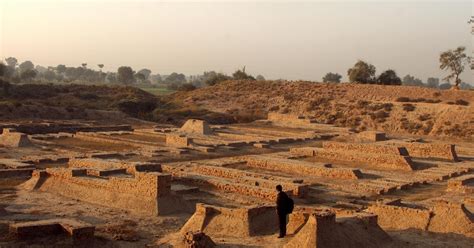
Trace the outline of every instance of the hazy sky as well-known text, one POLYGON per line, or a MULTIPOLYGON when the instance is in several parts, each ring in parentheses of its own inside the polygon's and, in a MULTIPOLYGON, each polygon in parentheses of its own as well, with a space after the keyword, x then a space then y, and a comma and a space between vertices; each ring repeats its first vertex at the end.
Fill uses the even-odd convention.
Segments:
MULTIPOLYGON (((346 79, 347 69, 359 59, 366 60, 377 67, 377 74, 389 68, 395 69, 401 77, 410 73, 424 80, 429 76, 442 77, 446 74, 439 70, 438 59, 440 52, 462 45, 472 52, 471 28, 467 23, 473 11, 472 1, 439 1, 313 1, 309 2, 279 1, 211 1, 189 2, 86 0, 82 1, 58 0, 0 0, 0 59, 11 56, 17 57, 20 61, 29 60, 41 65, 65 64, 69 66, 78 66, 85 61, 91 68, 102 62, 107 70, 113 70, 122 65, 129 65, 135 69, 150 68, 154 73, 167 74, 175 71, 187 74, 198 74, 208 70, 230 73, 244 65, 251 74, 261 74, 270 79, 303 79, 320 81, 325 72, 339 72, 346 79)), ((472 82, 472 73, 468 71, 463 76, 464 81, 472 82)))

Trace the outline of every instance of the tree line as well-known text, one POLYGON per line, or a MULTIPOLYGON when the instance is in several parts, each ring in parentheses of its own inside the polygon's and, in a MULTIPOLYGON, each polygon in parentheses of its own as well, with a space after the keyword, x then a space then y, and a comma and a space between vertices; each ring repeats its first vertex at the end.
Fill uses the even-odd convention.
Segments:
POLYGON ((262 75, 252 76, 245 71, 245 66, 241 69, 236 70, 231 76, 220 72, 207 71, 200 75, 187 76, 182 73, 174 72, 168 75, 153 74, 150 69, 145 68, 135 71, 131 66, 120 66, 116 72, 102 72, 104 64, 97 64, 97 70, 89 68, 87 63, 83 63, 79 66, 75 67, 69 67, 63 64, 45 67, 40 65, 35 65, 29 60, 19 63, 17 59, 13 57, 5 58, 5 63, 0 61, 0 77, 4 78, 14 83, 50 82, 67 83, 105 83, 131 85, 143 86, 150 85, 162 85, 174 90, 190 90, 207 85, 211 86, 226 80, 266 80, 262 75))
MULTIPOLYGON (((246 72, 245 67, 237 70, 231 75, 213 71, 207 71, 200 75, 187 76, 182 73, 174 72, 168 75, 152 74, 151 70, 145 68, 135 71, 129 66, 120 66, 116 72, 102 72, 104 64, 97 64, 98 71, 88 67, 87 62, 75 67, 69 67, 62 64, 55 66, 44 67, 39 65, 34 65, 30 60, 19 63, 17 59, 13 57, 5 58, 5 63, 0 62, 0 77, 5 78, 13 83, 42 81, 51 82, 82 83, 107 83, 142 86, 151 85, 162 85, 173 90, 190 90, 207 85, 211 86, 227 80, 246 80, 261 81, 266 79, 261 75, 254 77, 246 72)), ((439 59, 441 69, 449 73, 444 79, 445 83, 441 83, 439 78, 429 77, 426 83, 410 74, 400 78, 394 70, 389 69, 376 76, 376 66, 359 59, 347 72, 349 82, 364 84, 397 85, 406 85, 445 89, 451 88, 451 81, 455 88, 473 88, 469 84, 463 83, 460 76, 471 59, 465 53, 465 46, 441 53, 439 59)), ((322 78, 323 82, 340 83, 342 78, 341 74, 329 72, 322 78)))
MULTIPOLYGON (((452 86, 450 82, 453 82, 453 87, 458 88, 470 89, 472 86, 461 81, 460 75, 464 70, 466 65, 468 65, 470 61, 470 57, 465 54, 466 47, 458 47, 458 48, 441 53, 439 59, 440 69, 448 72, 448 75, 444 78, 445 82, 441 83, 439 78, 429 77, 425 83, 420 79, 408 74, 401 79, 394 70, 389 69, 376 76, 376 66, 361 60, 357 61, 354 66, 348 69, 347 74, 350 82, 354 83, 369 84, 392 85, 402 85, 428 87, 433 88, 448 89, 452 86)), ((329 72, 322 78, 323 82, 327 82, 340 83, 342 78, 341 74, 329 72)))

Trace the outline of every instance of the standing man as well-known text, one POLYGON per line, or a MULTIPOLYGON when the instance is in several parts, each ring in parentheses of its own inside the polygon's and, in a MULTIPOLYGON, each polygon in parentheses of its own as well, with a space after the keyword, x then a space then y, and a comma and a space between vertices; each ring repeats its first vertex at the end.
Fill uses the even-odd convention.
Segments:
POLYGON ((286 234, 286 224, 287 226, 286 220, 287 214, 289 214, 288 206, 288 202, 290 201, 288 196, 284 191, 283 193, 282 186, 277 184, 276 189, 278 193, 277 196, 276 204, 277 212, 279 223, 279 228, 280 232, 278 238, 283 238, 286 234))

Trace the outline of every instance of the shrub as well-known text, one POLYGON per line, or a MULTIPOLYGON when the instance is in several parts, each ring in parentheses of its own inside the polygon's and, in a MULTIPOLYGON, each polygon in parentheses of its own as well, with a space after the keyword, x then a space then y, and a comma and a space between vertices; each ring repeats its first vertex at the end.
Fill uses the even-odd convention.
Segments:
POLYGON ((156 107, 156 102, 150 101, 123 101, 119 103, 118 104, 118 109, 123 112, 131 116, 136 117, 141 116, 144 114, 151 113, 156 107))
POLYGON ((414 111, 416 108, 413 104, 403 104, 403 109, 408 112, 414 111))
POLYGON ((410 98, 406 97, 400 97, 395 100, 398 102, 410 102, 410 98))
POLYGON ((421 121, 425 121, 431 119, 431 115, 429 114, 425 114, 418 116, 418 119, 421 121))
POLYGON ((462 99, 458 99, 460 100, 456 100, 455 104, 457 105, 468 106, 469 104, 470 103, 462 99))

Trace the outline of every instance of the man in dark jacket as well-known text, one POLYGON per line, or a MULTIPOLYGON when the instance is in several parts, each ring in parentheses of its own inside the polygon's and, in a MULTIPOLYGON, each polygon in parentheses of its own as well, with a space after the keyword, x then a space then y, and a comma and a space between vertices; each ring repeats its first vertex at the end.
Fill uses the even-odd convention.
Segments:
POLYGON ((277 185, 276 187, 277 193, 278 191, 276 203, 277 213, 279 221, 279 225, 280 233, 278 237, 279 238, 283 238, 286 234, 286 227, 287 223, 286 222, 286 218, 288 213, 287 204, 289 196, 284 192, 283 193, 282 187, 281 185, 277 185))

